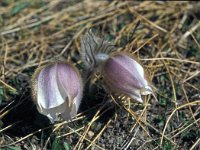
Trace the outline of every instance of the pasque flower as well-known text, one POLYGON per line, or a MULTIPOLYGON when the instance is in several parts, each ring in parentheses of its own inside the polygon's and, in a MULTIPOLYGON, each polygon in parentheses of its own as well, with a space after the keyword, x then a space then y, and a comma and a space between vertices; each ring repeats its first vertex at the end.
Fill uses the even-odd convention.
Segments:
POLYGON ((60 113, 62 117, 66 120, 68 120, 76 116, 79 106, 81 101, 83 88, 82 81, 79 71, 76 68, 69 64, 62 62, 57 62, 49 65, 44 66, 37 69, 32 79, 33 85, 33 95, 34 101, 36 104, 38 110, 41 114, 45 115, 53 122, 57 120, 60 113))
POLYGON ((87 68, 91 69, 100 68, 100 73, 102 74, 104 81, 104 83, 109 90, 116 92, 120 94, 124 94, 130 96, 131 98, 136 100, 140 102, 143 102, 141 96, 142 95, 152 94, 152 89, 149 84, 145 76, 145 73, 143 67, 133 58, 127 54, 120 52, 114 52, 116 49, 113 44, 102 39, 94 35, 90 29, 81 40, 82 54, 82 59, 85 64, 86 64, 87 68))
POLYGON ((115 91, 119 93, 127 95, 136 100, 140 102, 143 102, 141 96, 142 95, 147 95, 152 93, 152 90, 148 83, 147 79, 146 79, 143 67, 135 60, 131 57, 123 53, 118 53, 111 55, 105 62, 102 67, 102 73, 104 77, 105 83, 110 90, 115 91))

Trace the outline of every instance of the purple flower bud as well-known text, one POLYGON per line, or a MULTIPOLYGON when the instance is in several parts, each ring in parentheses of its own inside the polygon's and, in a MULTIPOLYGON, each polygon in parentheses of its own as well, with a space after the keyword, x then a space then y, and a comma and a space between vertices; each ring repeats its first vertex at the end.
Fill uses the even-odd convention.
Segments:
POLYGON ((33 95, 38 111, 44 115, 45 115, 53 122, 57 120, 59 115, 62 114, 61 115, 65 120, 69 120, 71 118, 76 116, 82 97, 83 88, 82 81, 79 71, 74 67, 73 66, 66 63, 59 62, 55 62, 57 63, 47 65, 36 70, 32 80, 33 82, 33 95))
POLYGON ((132 58, 126 55, 127 54, 118 53, 116 54, 111 56, 105 63, 102 68, 102 72, 104 77, 105 83, 109 89, 116 92, 130 96, 131 98, 136 100, 140 102, 143 102, 141 95, 147 95, 152 93, 152 90, 148 83, 148 81, 146 80, 143 67, 136 61, 132 58))

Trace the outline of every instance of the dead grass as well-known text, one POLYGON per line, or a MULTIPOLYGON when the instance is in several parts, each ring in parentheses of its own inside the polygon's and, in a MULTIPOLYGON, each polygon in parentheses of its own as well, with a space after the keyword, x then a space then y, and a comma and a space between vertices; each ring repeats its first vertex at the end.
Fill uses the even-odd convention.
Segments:
POLYGON ((0 144, 2 148, 13 149, 64 149, 63 143, 66 149, 70 147, 75 150, 88 149, 121 149, 125 150, 140 149, 162 149, 166 150, 177 149, 200 149, 200 44, 200 25, 199 16, 200 4, 196 2, 155 2, 147 1, 143 2, 119 1, 68 0, 68 1, 59 0, 29 1, 21 0, 17 1, 13 0, 2 0, 0 4, 0 62, 1 66, 0 83, 0 144), (92 90, 85 94, 79 113, 72 123, 62 122, 53 125, 49 124, 48 120, 37 112, 31 100, 30 85, 30 78, 36 68, 41 65, 59 59, 73 63, 81 70, 83 65, 80 59, 80 38, 89 27, 107 39, 107 40, 112 41, 117 45, 119 51, 125 51, 135 55, 145 67, 149 74, 149 78, 154 84, 158 102, 151 96, 144 97, 145 103, 141 104, 132 103, 129 98, 120 97, 117 99, 111 95, 107 95, 99 83, 102 79, 96 76, 93 81, 92 90), (134 30, 137 25, 139 26, 134 30))

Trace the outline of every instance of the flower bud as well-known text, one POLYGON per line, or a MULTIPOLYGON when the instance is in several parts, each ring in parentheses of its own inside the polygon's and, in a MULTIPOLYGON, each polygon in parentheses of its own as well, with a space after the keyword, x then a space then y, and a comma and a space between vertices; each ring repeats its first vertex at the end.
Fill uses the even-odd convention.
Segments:
POLYGON ((33 85, 33 97, 35 102, 37 106, 38 111, 42 114, 47 116, 51 121, 52 122, 58 120, 58 115, 61 115, 66 120, 68 120, 76 116, 82 97, 83 88, 82 81, 79 71, 76 68, 69 64, 61 62, 57 62, 37 69, 32 79, 33 85))
POLYGON ((146 80, 143 67, 136 61, 132 58, 125 54, 121 53, 118 53, 113 55, 106 61, 102 67, 102 73, 104 77, 105 83, 109 89, 116 92, 130 96, 131 98, 136 100, 139 102, 143 102, 141 95, 147 95, 152 93, 152 90, 148 83, 148 81, 146 80))

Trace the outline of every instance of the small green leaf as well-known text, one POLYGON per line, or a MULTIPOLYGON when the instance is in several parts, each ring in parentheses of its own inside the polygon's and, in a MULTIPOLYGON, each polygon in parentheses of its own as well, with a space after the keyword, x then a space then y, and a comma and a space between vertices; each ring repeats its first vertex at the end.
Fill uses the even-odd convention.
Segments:
POLYGON ((5 96, 4 93, 5 95, 5 89, 2 87, 0 87, 0 106, 3 100, 4 100, 5 96))
POLYGON ((71 150, 71 148, 69 144, 65 142, 63 143, 65 150, 71 150))
POLYGON ((17 3, 19 4, 13 7, 15 8, 13 8, 11 13, 13 16, 17 14, 28 6, 30 4, 27 2, 20 2, 22 3, 17 3))
POLYGON ((172 144, 168 142, 164 143, 164 150, 172 150, 172 144))
POLYGON ((165 98, 160 98, 159 101, 161 106, 166 106, 167 104, 167 99, 165 98))
POLYGON ((59 140, 57 139, 55 139, 52 144, 51 150, 63 150, 63 146, 59 140))
POLYGON ((22 150, 20 148, 12 146, 8 146, 8 148, 7 146, 8 150, 22 150))
POLYGON ((105 39, 109 41, 112 41, 114 37, 111 35, 107 35, 105 39))

